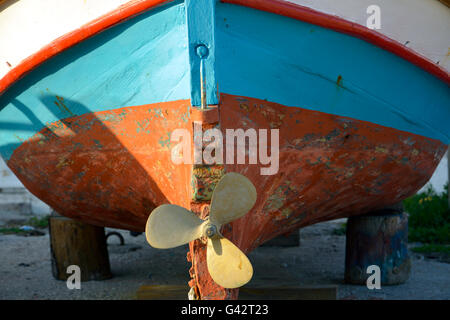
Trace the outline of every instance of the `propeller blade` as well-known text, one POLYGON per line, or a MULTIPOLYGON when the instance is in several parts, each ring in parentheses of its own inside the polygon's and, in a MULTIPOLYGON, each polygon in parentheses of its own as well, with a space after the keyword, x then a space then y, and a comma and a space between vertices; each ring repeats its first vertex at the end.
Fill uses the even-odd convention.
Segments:
POLYGON ((156 248, 165 249, 176 247, 190 242, 201 237, 203 232, 203 224, 206 222, 199 218, 193 213, 179 206, 167 204, 166 205, 162 205, 153 210, 147 221, 146 228, 146 239, 151 246, 156 248))
POLYGON ((231 172, 224 175, 215 188, 212 196, 209 216, 212 223, 218 225, 222 225, 228 223, 241 217, 248 213, 255 203, 257 196, 256 190, 251 181, 241 174, 231 172))
POLYGON ((222 237, 218 237, 212 239, 208 238, 207 257, 207 264, 209 272, 212 278, 216 283, 225 288, 237 288, 242 286, 249 282, 253 274, 253 269, 251 263, 243 252, 230 241, 227 239, 222 237))

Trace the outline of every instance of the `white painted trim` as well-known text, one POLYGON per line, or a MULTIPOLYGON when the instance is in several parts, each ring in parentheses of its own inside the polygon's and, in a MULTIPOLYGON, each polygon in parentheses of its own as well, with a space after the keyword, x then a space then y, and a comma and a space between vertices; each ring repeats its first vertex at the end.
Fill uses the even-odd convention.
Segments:
MULTIPOLYGON (((0 78, 22 61, 59 37, 76 29, 125 3, 130 0, 19 0, 17 1, 8 1, 0 5, 0 78)), ((365 26, 368 15, 366 11, 369 5, 375 4, 381 7, 381 29, 377 31, 400 43, 405 44, 412 49, 432 61, 436 62, 450 72, 450 15, 450 8, 436 0, 285 0, 328 14, 334 15, 339 17, 365 26)))

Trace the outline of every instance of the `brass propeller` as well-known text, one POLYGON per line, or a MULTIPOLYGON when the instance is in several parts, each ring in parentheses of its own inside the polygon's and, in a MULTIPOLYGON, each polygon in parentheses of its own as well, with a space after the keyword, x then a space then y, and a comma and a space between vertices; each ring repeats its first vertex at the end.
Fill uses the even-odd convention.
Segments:
POLYGON ((155 248, 166 249, 176 247, 188 243, 204 236, 207 237, 207 264, 210 275, 215 282, 225 288, 236 288, 244 285, 250 280, 253 274, 252 265, 244 253, 230 241, 222 236, 220 232, 221 226, 242 217, 254 206, 257 196, 255 187, 246 177, 237 173, 228 173, 223 176, 214 189, 211 201, 209 218, 205 220, 198 218, 194 213, 176 205, 162 205, 153 210, 148 219, 146 227, 146 237, 149 244, 155 248))

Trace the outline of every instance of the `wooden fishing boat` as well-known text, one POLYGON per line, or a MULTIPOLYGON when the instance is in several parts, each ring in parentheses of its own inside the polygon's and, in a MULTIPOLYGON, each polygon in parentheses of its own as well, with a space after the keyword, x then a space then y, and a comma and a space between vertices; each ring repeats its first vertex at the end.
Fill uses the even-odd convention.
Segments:
MULTIPOLYGON (((416 0, 378 1, 382 13, 381 30, 367 28, 369 0, 291 0, 196 0, 174 1, 152 0, 104 0, 31 1, 0 2, 0 153, 14 173, 31 192, 63 215, 97 225, 144 232, 150 212, 164 204, 173 204, 191 210, 206 219, 215 185, 228 173, 240 173, 254 185, 256 198, 248 200, 234 192, 228 203, 244 202, 253 209, 235 221, 223 219, 222 234, 246 253, 273 237, 317 222, 362 214, 394 204, 413 194, 427 182, 446 151, 450 138, 449 42, 450 10, 444 2, 416 0), (171 132, 185 128, 193 137, 195 121, 203 122, 203 130, 217 128, 225 135, 227 129, 279 130, 279 169, 273 174, 263 175, 260 170, 268 165, 247 163, 179 164, 173 163, 171 132)), ((191 286, 201 299, 236 298, 239 290, 218 285, 208 274, 204 240, 190 241, 189 259, 193 262, 191 286)), ((227 178, 237 190, 246 183, 227 178)), ((253 192, 249 186, 241 193, 252 198, 253 192)), ((226 207, 228 202, 223 199, 217 202, 226 207)))

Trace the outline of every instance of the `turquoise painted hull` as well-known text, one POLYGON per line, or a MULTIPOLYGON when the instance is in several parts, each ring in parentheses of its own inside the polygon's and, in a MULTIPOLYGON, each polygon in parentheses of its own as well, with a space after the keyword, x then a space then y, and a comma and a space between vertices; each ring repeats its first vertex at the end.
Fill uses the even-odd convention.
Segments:
POLYGON ((220 92, 253 97, 286 105, 305 108, 366 121, 439 140, 446 144, 450 143, 450 87, 444 82, 420 68, 397 56, 363 40, 304 22, 253 9, 225 4, 218 4, 216 33, 217 51, 217 70, 220 92))

